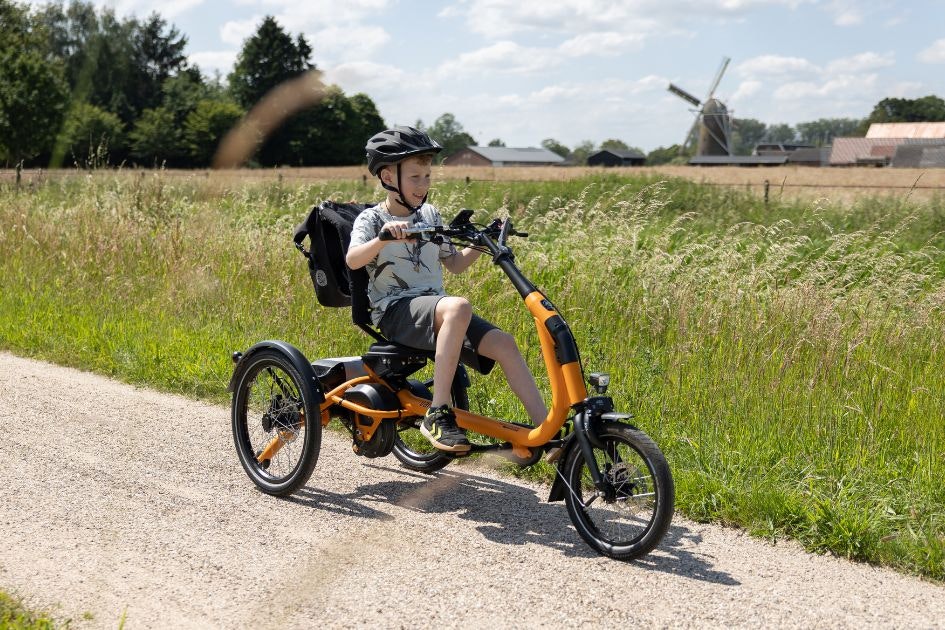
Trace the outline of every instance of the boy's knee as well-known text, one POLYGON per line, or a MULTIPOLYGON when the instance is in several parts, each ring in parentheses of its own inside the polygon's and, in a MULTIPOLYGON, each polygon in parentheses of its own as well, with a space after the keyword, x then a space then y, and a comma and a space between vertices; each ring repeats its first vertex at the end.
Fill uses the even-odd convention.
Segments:
POLYGON ((516 340, 512 335, 499 329, 494 329, 489 331, 484 339, 494 355, 500 361, 520 356, 520 354, 516 340))
POLYGON ((458 297, 449 297, 441 299, 437 307, 438 311, 442 305, 444 320, 451 319, 468 322, 471 318, 472 314, 472 308, 471 304, 466 298, 458 297))

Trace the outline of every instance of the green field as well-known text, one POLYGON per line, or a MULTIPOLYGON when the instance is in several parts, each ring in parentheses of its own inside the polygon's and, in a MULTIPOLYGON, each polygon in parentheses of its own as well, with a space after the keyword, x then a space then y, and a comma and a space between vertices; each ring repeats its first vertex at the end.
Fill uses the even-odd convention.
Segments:
MULTIPOLYGON (((765 538, 791 537, 814 549, 945 580, 945 252, 945 199, 917 202, 889 197, 862 198, 851 205, 801 201, 768 205, 741 191, 672 180, 592 175, 579 180, 548 182, 446 182, 435 185, 433 199, 447 219, 461 207, 481 208, 479 220, 507 214, 533 237, 516 245, 517 261, 565 314, 578 338, 586 371, 609 370, 618 407, 637 413, 638 424, 662 446, 675 473, 679 511, 695 519, 735 524, 765 538)), ((212 178, 101 172, 16 188, 10 183, 0 188, 0 348, 220 403, 226 402, 231 353, 264 338, 282 338, 300 347, 310 359, 357 354, 369 338, 351 325, 348 311, 319 308, 302 258, 291 245, 292 230, 315 201, 326 199, 370 201, 380 195, 356 182, 218 184, 212 178)), ((449 291, 467 295, 479 310, 516 336, 542 385, 537 337, 518 295, 485 259, 462 276, 447 278, 449 291)), ((514 419, 524 415, 497 374, 474 379, 473 409, 514 419)), ((542 465, 528 474, 547 477, 551 471, 542 465)))

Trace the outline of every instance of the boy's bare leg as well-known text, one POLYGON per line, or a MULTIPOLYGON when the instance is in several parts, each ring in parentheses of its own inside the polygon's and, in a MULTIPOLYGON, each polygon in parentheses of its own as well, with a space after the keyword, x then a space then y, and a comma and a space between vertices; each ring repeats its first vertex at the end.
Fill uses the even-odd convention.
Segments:
POLYGON ((430 406, 437 407, 445 404, 452 407, 451 394, 451 387, 458 363, 462 347, 472 314, 471 304, 465 298, 453 297, 444 297, 437 302, 434 317, 434 327, 436 334, 433 398, 430 406))
POLYGON ((511 389, 522 402, 533 424, 540 425, 546 418, 548 412, 531 371, 520 352, 514 338, 509 334, 496 328, 488 332, 482 339, 478 348, 479 354, 495 360, 500 364, 511 389))

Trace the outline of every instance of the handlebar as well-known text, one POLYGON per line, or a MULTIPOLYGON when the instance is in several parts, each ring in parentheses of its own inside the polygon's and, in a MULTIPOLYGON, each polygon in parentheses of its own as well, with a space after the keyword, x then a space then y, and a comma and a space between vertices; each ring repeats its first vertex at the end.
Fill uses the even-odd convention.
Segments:
MULTIPOLYGON (((527 238, 529 233, 515 231, 511 221, 507 219, 503 221, 497 218, 485 227, 477 226, 469 221, 473 211, 464 208, 447 226, 431 226, 420 224, 405 229, 404 233, 410 238, 423 238, 428 235, 433 236, 443 236, 468 242, 475 245, 483 244, 489 247, 490 242, 499 248, 503 248, 509 236, 527 238)), ((384 229, 377 238, 382 241, 390 241, 395 240, 394 236, 384 229)))

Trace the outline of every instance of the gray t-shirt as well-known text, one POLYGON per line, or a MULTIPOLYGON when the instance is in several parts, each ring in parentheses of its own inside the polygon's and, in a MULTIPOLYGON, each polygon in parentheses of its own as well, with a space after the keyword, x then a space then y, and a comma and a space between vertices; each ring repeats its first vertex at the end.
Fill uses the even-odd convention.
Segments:
MULTIPOLYGON (((374 325, 378 324, 388 306, 397 299, 427 295, 445 295, 441 260, 456 254, 456 248, 447 238, 439 245, 426 240, 412 240, 405 243, 388 243, 376 257, 365 266, 369 278, 368 294, 372 310, 371 315, 374 325)), ((379 234, 384 224, 393 221, 406 221, 412 224, 421 222, 433 226, 442 225, 442 219, 435 207, 425 203, 418 211, 409 217, 399 217, 391 215, 379 205, 368 208, 360 213, 353 225, 349 248, 368 242, 379 234)))

